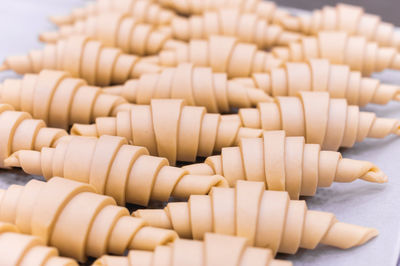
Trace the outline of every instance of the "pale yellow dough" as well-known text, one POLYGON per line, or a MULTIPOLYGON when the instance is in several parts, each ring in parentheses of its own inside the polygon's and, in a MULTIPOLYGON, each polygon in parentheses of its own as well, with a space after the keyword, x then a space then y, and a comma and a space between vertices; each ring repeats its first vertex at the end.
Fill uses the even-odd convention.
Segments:
POLYGON ((290 43, 288 47, 274 47, 271 51, 275 56, 284 60, 299 62, 314 58, 322 58, 329 59, 332 64, 348 64, 351 70, 360 71, 365 75, 369 75, 373 72, 378 72, 388 68, 393 69, 400 69, 400 55, 394 47, 381 47, 375 42, 368 41, 365 36, 359 36, 349 35, 345 32, 341 31, 320 31, 317 36, 309 37, 304 37, 299 41, 290 43))
MULTIPOLYGON (((169 166, 167 159, 148 155, 148 150, 144 147, 128 145, 125 138, 105 135, 98 138, 71 136, 65 137, 60 140, 56 148, 43 148, 41 152, 31 151, 19 151, 5 161, 7 166, 21 166, 25 172, 43 176, 48 180, 55 176, 57 176, 90 184, 94 186, 99 194, 103 194, 113 197, 119 205, 125 205, 126 202, 140 205, 147 206, 150 200, 167 201, 171 196, 186 199, 192 194, 207 194, 213 186, 228 187, 227 181, 221 175, 202 175, 190 174, 186 169, 169 166)), ((152 137, 144 131, 141 135, 141 138, 152 137)), ((162 148, 168 149, 170 147, 166 146, 162 148)))
POLYGON ((107 47, 117 47, 121 49, 123 53, 141 55, 156 54, 161 50, 164 44, 170 37, 170 33, 166 31, 162 31, 155 28, 150 24, 141 23, 134 17, 127 16, 120 13, 106 13, 96 16, 91 16, 82 21, 78 21, 71 25, 62 26, 58 31, 52 32, 47 32, 40 34, 40 41, 55 43, 57 40, 64 39, 70 36, 77 35, 85 35, 97 40, 107 47))
POLYGON ((157 25, 169 24, 174 16, 174 12, 170 10, 161 7, 158 3, 146 0, 98 0, 95 2, 89 2, 86 6, 73 9, 70 14, 66 15, 51 16, 50 20, 54 23, 59 26, 67 25, 86 18, 90 16, 113 12, 117 12, 132 15, 138 22, 145 22, 157 25))
POLYGON ((9 105, 0 103, 0 168, 4 168, 4 160, 13 153, 19 150, 36 150, 40 151, 43 147, 54 147, 60 138, 67 135, 67 132, 61 129, 53 128, 48 128, 45 123, 41 120, 32 119, 32 118, 28 113, 16 111, 9 105))
POLYGON ((189 43, 176 41, 166 43, 163 50, 152 61, 157 62, 162 66, 176 66, 181 63, 186 62, 192 63, 196 66, 207 67, 211 67, 214 72, 226 72, 229 78, 238 77, 247 77, 253 73, 260 72, 264 72, 282 65, 283 60, 269 53, 262 50, 258 50, 256 45, 252 44, 239 42, 235 37, 223 36, 217 36, 213 35, 207 40, 196 40, 192 39, 189 43))
POLYGON ((370 41, 376 42, 382 46, 394 47, 400 50, 400 33, 396 31, 394 25, 386 22, 381 21, 380 17, 376 15, 366 13, 362 7, 340 3, 335 6, 324 6, 322 9, 314 10, 311 15, 289 16, 280 16, 280 21, 276 22, 291 31, 300 32, 305 34, 314 35, 323 30, 339 30, 347 32, 350 35, 364 36, 370 41))
POLYGON ((74 124, 70 131, 72 135, 90 136, 97 137, 105 135, 119 136, 125 138, 132 144, 146 147, 152 155, 166 157, 172 165, 177 161, 195 162, 198 156, 205 157, 212 155, 215 152, 220 152, 221 148, 235 145, 239 142, 240 138, 249 137, 258 137, 262 135, 262 130, 241 127, 241 123, 237 116, 206 113, 205 108, 201 107, 185 106, 183 100, 169 100, 153 99, 150 105, 134 105, 126 106, 127 110, 118 111, 116 117, 105 117, 97 118, 95 124, 88 125, 82 124, 74 124))
POLYGON ((174 68, 166 68, 160 73, 144 74, 138 79, 133 79, 128 81, 123 85, 112 86, 103 89, 103 92, 121 96, 131 103, 142 104, 150 104, 152 99, 174 98, 179 99, 184 99, 187 105, 205 106, 208 112, 217 113, 228 112, 233 108, 249 107, 254 106, 260 102, 273 101, 264 91, 252 87, 248 86, 240 82, 228 81, 226 73, 213 73, 211 68, 207 67, 195 67, 189 63, 182 63, 174 68))
POLYGON ((163 245, 175 240, 177 236, 174 231, 147 226, 143 219, 129 216, 129 211, 125 208, 116 206, 115 200, 110 197, 97 194, 95 188, 90 185, 58 177, 54 177, 47 182, 32 180, 24 186, 12 185, 6 190, 0 190, 0 221, 15 224, 22 233, 34 235, 44 244, 56 247, 62 255, 76 259, 81 262, 85 261, 87 256, 99 257, 105 254, 112 254, 121 255, 128 249, 154 250, 158 245, 163 245))
POLYGON ((239 41, 244 42, 252 43, 256 44, 259 49, 264 49, 278 45, 286 45, 291 42, 298 40, 302 35, 284 30, 278 25, 269 24, 266 20, 253 13, 243 13, 238 9, 231 9, 227 8, 216 11, 208 11, 201 15, 193 15, 188 18, 177 16, 172 19, 171 26, 166 26, 162 28, 167 32, 172 31, 172 36, 176 39, 186 41, 193 39, 206 39, 213 35, 220 35, 237 37, 239 41))
POLYGON ((393 134, 400 135, 400 125, 398 119, 384 118, 376 117, 375 113, 360 111, 358 106, 348 105, 345 99, 331 99, 328 92, 304 92, 299 92, 299 97, 290 97, 278 96, 275 103, 259 103, 257 108, 243 108, 239 109, 239 116, 243 126, 251 128, 260 128, 266 130, 284 130, 287 136, 305 136, 306 143, 311 143, 320 144, 323 150, 336 150, 340 147, 351 147, 357 142, 363 141, 366 137, 375 138, 383 138, 388 135, 393 134))
POLYGON ((20 74, 33 73, 39 73, 42 69, 53 70, 61 70, 69 72, 72 77, 80 77, 84 79, 91 85, 105 86, 111 84, 120 84, 131 78, 135 78, 144 73, 158 73, 161 69, 158 65, 145 61, 141 58, 133 55, 125 54, 118 48, 105 47, 100 41, 92 40, 87 36, 75 35, 58 41, 54 44, 46 44, 43 50, 32 50, 28 55, 8 56, 0 67, 0 71, 10 69, 20 74))
POLYGON ((171 202, 163 209, 147 209, 135 211, 133 215, 137 217, 141 217, 149 223, 160 227, 173 229, 183 238, 190 238, 202 240, 206 232, 246 237, 250 245, 258 247, 268 247, 274 252, 294 254, 299 248, 314 249, 319 243, 345 249, 361 245, 377 235, 379 231, 375 229, 339 222, 332 213, 308 210, 305 201, 290 200, 287 192, 271 191, 265 191, 264 183, 258 182, 238 181, 236 188, 213 188, 209 195, 194 195, 190 197, 188 202, 171 202))
POLYGON ((183 167, 193 174, 219 174, 225 177, 232 188, 238 180, 259 181, 264 183, 268 190, 288 191, 291 199, 299 199, 299 196, 312 196, 316 193, 317 187, 328 187, 334 182, 351 182, 357 179, 361 179, 372 182, 382 183, 387 181, 387 176, 376 166, 370 162, 343 158, 339 152, 321 150, 319 144, 305 144, 305 137, 286 137, 284 131, 266 131, 261 138, 244 138, 240 139, 238 147, 223 147, 220 155, 208 157, 203 164, 196 164, 183 167))
POLYGON ((218 234, 205 233, 204 241, 179 239, 175 241, 169 246, 159 246, 153 252, 147 251, 130 251, 127 257, 107 256, 103 256, 94 263, 94 266, 114 266, 118 265, 131 266, 137 265, 144 266, 162 266, 183 265, 210 266, 234 266, 238 265, 245 266, 291 266, 292 262, 274 259, 271 249, 251 247, 245 237, 237 237, 218 234))
POLYGON ((119 96, 102 93, 100 87, 88 86, 84 80, 77 78, 73 78, 68 72, 52 70, 43 70, 38 74, 28 74, 24 76, 22 80, 18 79, 7 79, 0 87, 0 101, 12 105, 15 109, 30 113, 34 118, 41 119, 51 126, 67 129, 74 123, 89 123, 93 121, 98 117, 111 116, 118 106, 127 103, 125 99, 119 96))
POLYGON ((22 234, 19 231, 17 227, 13 224, 5 222, 0 222, 0 264, 3 265, 38 266, 78 266, 78 264, 75 260, 58 256, 58 250, 53 247, 48 247, 43 245, 43 241, 38 237, 22 234))
POLYGON ((332 98, 345 98, 349 104, 363 106, 369 103, 380 104, 386 104, 391 100, 400 101, 400 91, 399 86, 381 83, 378 79, 362 77, 361 73, 357 71, 351 71, 348 65, 342 65, 332 64, 326 59, 311 59, 306 62, 287 62, 283 68, 272 69, 269 73, 255 73, 249 78, 240 78, 231 80, 241 83, 245 86, 258 88, 264 90, 268 95, 275 96, 297 96, 299 91, 328 91, 332 98))

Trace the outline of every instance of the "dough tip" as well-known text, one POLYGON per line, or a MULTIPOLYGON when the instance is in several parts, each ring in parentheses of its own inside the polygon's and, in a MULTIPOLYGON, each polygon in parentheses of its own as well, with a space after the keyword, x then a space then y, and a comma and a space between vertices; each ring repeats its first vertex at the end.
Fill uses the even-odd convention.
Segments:
POLYGON ((44 32, 39 34, 39 41, 43 42, 50 43, 56 42, 59 38, 60 37, 58 33, 59 32, 52 31, 48 31, 50 32, 44 32))
POLYGON ((0 72, 3 71, 9 70, 9 66, 5 63, 4 63, 0 65, 0 72))
POLYGON ((55 16, 51 16, 48 18, 50 22, 54 23, 55 25, 60 26, 67 24, 69 24, 73 21, 71 21, 71 17, 67 15, 53 15, 55 16))
POLYGON ((363 176, 359 178, 361 179, 369 182, 378 183, 384 183, 388 182, 388 177, 377 167, 375 167, 371 169, 363 176))
POLYGON ((4 160, 4 166, 9 167, 21 167, 20 162, 17 155, 15 153, 13 154, 4 160))

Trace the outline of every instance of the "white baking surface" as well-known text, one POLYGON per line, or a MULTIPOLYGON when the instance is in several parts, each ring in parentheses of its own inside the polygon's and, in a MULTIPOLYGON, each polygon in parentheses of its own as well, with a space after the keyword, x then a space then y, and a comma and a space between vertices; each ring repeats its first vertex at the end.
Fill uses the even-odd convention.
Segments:
MULTIPOLYGON (((342 150, 344 156, 349 158, 369 160, 381 167, 389 177, 389 183, 382 185, 358 181, 351 184, 334 184, 331 188, 320 189, 315 197, 305 199, 310 209, 329 211, 335 213, 338 219, 345 222, 374 227, 381 231, 379 236, 363 246, 347 250, 341 250, 328 247, 320 246, 315 250, 302 250, 293 256, 279 256, 293 261, 295 265, 353 266, 357 265, 396 265, 400 247, 400 182, 399 165, 397 161, 400 156, 400 138, 393 136, 382 140, 368 140, 358 144, 353 149, 342 150)), ((7 1, 1 0, 0 5, 0 63, 4 60, 5 56, 25 53, 34 48, 39 48, 43 45, 36 40, 39 32, 53 29, 52 25, 46 20, 49 15, 66 13, 74 7, 81 6, 86 2, 79 0, 17 0, 7 1)), ((32 177, 24 175, 19 171, 0 170, 0 187, 5 188, 10 184, 15 183, 24 184, 32 177)), ((379 116, 400 118, 400 103, 394 102, 386 106, 369 106, 364 110, 376 112, 379 116)), ((383 81, 394 84, 400 84, 400 74, 395 71, 385 71, 384 73, 375 76, 383 81)), ((11 71, 0 73, 0 81, 8 77, 16 77, 11 71)))

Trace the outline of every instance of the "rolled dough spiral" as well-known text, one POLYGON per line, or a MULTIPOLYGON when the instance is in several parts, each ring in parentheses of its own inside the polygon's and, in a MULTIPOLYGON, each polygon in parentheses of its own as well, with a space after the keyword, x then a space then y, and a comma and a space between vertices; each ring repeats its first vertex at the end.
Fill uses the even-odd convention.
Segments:
POLYGON ((174 231, 148 226, 143 219, 130 216, 126 208, 116 206, 112 197, 96 194, 94 186, 62 178, 55 177, 47 182, 32 180, 24 186, 12 185, 6 190, 0 190, 0 221, 14 223, 22 233, 28 234, 38 237, 44 244, 56 247, 62 255, 76 259, 81 262, 85 261, 87 256, 96 257, 111 253, 121 255, 128 249, 154 250, 157 245, 162 245, 174 241, 177 236, 174 231))
POLYGON ((289 16, 286 11, 277 8, 275 3, 271 1, 253 0, 189 0, 185 1, 173 0, 155 0, 162 6, 171 9, 180 14, 187 15, 199 15, 204 13, 207 11, 216 11, 222 8, 227 8, 240 10, 243 13, 256 13, 260 17, 269 22, 281 21, 281 17, 289 16))
POLYGON ((13 56, 7 57, 0 67, 0 71, 10 69, 20 74, 31 73, 39 73, 42 69, 53 70, 61 70, 69 72, 74 77, 80 77, 86 80, 89 84, 94 85, 105 86, 111 84, 120 84, 131 78, 135 78, 144 73, 155 73, 160 71, 161 69, 158 65, 143 61, 139 57, 122 53, 120 49, 108 47, 104 47, 99 41, 91 40, 86 36, 77 36, 68 37, 67 39, 58 41, 56 44, 46 44, 43 50, 33 50, 27 55, 13 56))
POLYGON ((78 21, 71 25, 62 26, 58 31, 52 32, 45 32, 40 35, 40 40, 46 42, 53 42, 75 35, 85 35, 99 41, 106 47, 116 47, 121 49, 123 53, 141 55, 155 54, 159 52, 167 40, 170 39, 170 34, 165 31, 161 31, 156 29, 150 24, 141 23, 134 17, 127 16, 120 13, 107 13, 96 16, 92 16, 82 20, 78 21))
POLYGON ((351 70, 360 71, 365 75, 369 75, 373 72, 380 72, 387 68, 396 69, 400 69, 400 55, 394 47, 379 47, 376 42, 370 42, 363 36, 350 36, 346 33, 341 31, 320 31, 316 37, 303 37, 299 42, 291 42, 288 47, 276 47, 271 50, 272 54, 284 60, 299 62, 314 58, 323 58, 327 59, 334 64, 344 64, 349 65, 351 70))
POLYGON ((22 80, 18 79, 10 79, 5 81, 0 88, 0 100, 5 103, 12 105, 18 110, 24 111, 30 113, 35 118, 44 120, 50 126, 67 129, 74 123, 89 123, 97 117, 104 116, 110 116, 117 106, 126 103, 125 99, 119 96, 102 93, 99 87, 88 86, 84 80, 77 78, 72 78, 70 74, 63 71, 47 70, 43 70, 38 74, 28 74, 24 76, 22 80))
POLYGON ((138 104, 150 104, 152 99, 162 98, 183 99, 189 105, 205 106, 208 112, 217 113, 224 113, 229 112, 232 108, 249 107, 254 106, 259 102, 272 101, 272 99, 264 92, 256 88, 245 86, 238 82, 228 81, 226 73, 213 73, 210 67, 195 67, 189 63, 181 63, 177 67, 164 69, 160 74, 144 74, 138 79, 130 80, 123 85, 120 85, 104 88, 103 92, 116 95, 120 95, 130 102, 138 104))
POLYGON ((179 63, 188 62, 192 63, 196 66, 202 66, 211 67, 214 72, 226 72, 229 78, 236 77, 246 77, 256 72, 263 72, 281 66, 282 60, 274 56, 270 53, 261 50, 257 50, 257 46, 253 44, 243 43, 238 42, 236 38, 227 36, 212 36, 207 40, 192 40, 188 43, 175 41, 173 45, 169 44, 164 46, 164 50, 162 50, 156 59, 163 66, 177 66, 179 63))
POLYGON ((237 37, 239 41, 244 42, 252 43, 256 44, 259 49, 263 49, 278 45, 287 45, 289 42, 299 40, 301 35, 293 32, 285 31, 278 25, 269 24, 264 19, 260 18, 254 13, 242 13, 237 9, 221 9, 217 11, 208 11, 200 15, 193 15, 188 18, 177 16, 173 18, 171 26, 164 28, 172 30, 172 36, 177 39, 185 41, 192 39, 206 39, 212 35, 216 35, 233 36, 237 37))
POLYGON ((305 137, 286 137, 284 131, 266 131, 261 138, 241 138, 237 147, 223 147, 221 154, 207 158, 203 164, 186 165, 184 168, 193 174, 219 174, 224 176, 232 188, 238 180, 259 181, 265 183, 268 190, 288 191, 291 199, 299 199, 299 196, 314 196, 318 187, 329 187, 333 181, 340 182, 351 182, 358 179, 379 183, 387 182, 387 176, 376 166, 370 162, 343 158, 339 152, 321 150, 319 144, 305 144, 305 137))
POLYGON ((39 265, 44 266, 78 266, 78 264, 75 260, 58 256, 58 252, 57 248, 44 246, 40 238, 19 233, 18 229, 15 225, 10 223, 0 222, 0 265, 10 265, 33 266, 39 265))
POLYGON ((73 9, 71 13, 67 15, 50 16, 50 20, 57 25, 61 26, 74 23, 78 20, 84 19, 90 16, 113 12, 118 12, 131 15, 139 22, 143 22, 150 23, 154 25, 161 25, 170 23, 174 15, 173 11, 163 8, 158 4, 154 2, 146 0, 98 0, 95 2, 89 2, 85 7, 73 9))
POLYGON ((221 175, 190 175, 185 169, 169 166, 167 159, 148 155, 148 150, 144 147, 128 145, 124 138, 113 136, 102 136, 98 138, 71 136, 60 140, 56 148, 43 148, 41 152, 31 151, 20 151, 5 160, 6 166, 21 166, 24 171, 30 174, 42 175, 47 180, 55 176, 62 177, 93 185, 98 193, 113 197, 119 205, 125 205, 126 202, 140 205, 147 206, 150 200, 167 201, 171 196, 186 199, 192 194, 207 194, 213 186, 220 186, 225 187, 229 185, 221 175))
POLYGON ((40 150, 44 147, 53 147, 61 137, 67 135, 67 132, 61 129, 53 128, 48 128, 42 120, 38 120, 32 119, 28 113, 15 111, 9 104, 0 104, 0 168, 4 168, 4 160, 13 153, 19 150, 40 150))
POLYGON ((360 72, 350 70, 349 66, 343 65, 330 64, 328 59, 311 59, 306 62, 287 62, 283 68, 272 69, 269 73, 254 73, 251 78, 237 78, 236 81, 241 83, 245 86, 258 88, 264 90, 268 95, 275 96, 296 96, 299 91, 328 91, 332 98, 345 98, 349 104, 363 106, 369 103, 380 104, 386 104, 391 100, 400 101, 400 93, 399 86, 380 83, 379 79, 362 77, 360 72))
POLYGON ((374 138, 383 138, 390 134, 400 135, 400 125, 398 119, 382 118, 376 117, 375 113, 369 112, 360 112, 358 106, 348 105, 345 99, 330 99, 328 92, 304 92, 299 92, 300 97, 277 97, 275 103, 260 103, 257 108, 241 108, 239 111, 240 118, 244 127, 255 128, 261 128, 265 130, 285 130, 288 136, 305 136, 306 143, 311 143, 320 144, 323 150, 338 150, 339 147, 352 147, 355 143, 363 140, 367 137, 374 138))
POLYGON ((223 235, 219 234, 205 233, 204 241, 178 239, 168 246, 158 246, 153 252, 149 251, 130 251, 127 257, 108 256, 106 255, 97 260, 93 266, 110 266, 121 265, 132 266, 136 265, 147 266, 161 266, 184 265, 209 266, 223 265, 228 266, 238 265, 245 266, 290 266, 293 264, 289 261, 275 260, 270 249, 257 248, 249 246, 246 238, 223 235))
POLYGON ((177 161, 194 162, 198 156, 205 157, 212 155, 215 152, 219 152, 221 148, 236 145, 241 137, 258 137, 262 135, 262 130, 242 128, 241 123, 237 116, 214 114, 206 113, 205 108, 201 107, 185 106, 182 100, 171 100, 153 99, 150 105, 131 105, 130 110, 118 112, 116 116, 112 118, 106 117, 96 119, 96 123, 91 125, 75 124, 71 130, 71 135, 92 136, 96 137, 104 135, 120 136, 125 138, 132 144, 146 147, 152 155, 166 157, 172 165, 177 161))
POLYGON ((206 232, 211 232, 228 235, 233 235, 247 238, 250 245, 258 247, 268 247, 274 252, 294 254, 299 248, 314 249, 319 243, 345 249, 361 245, 377 235, 379 231, 375 229, 339 222, 332 213, 308 210, 305 201, 290 200, 287 192, 273 191, 265 191, 263 182, 238 181, 236 188, 213 188, 209 195, 192 195, 187 202, 171 202, 163 209, 146 209, 135 211, 132 215, 142 218, 148 222, 162 228, 173 228, 180 237, 201 240, 206 232))
POLYGON ((305 34, 314 35, 320 31, 329 30, 338 30, 347 32, 350 35, 364 36, 370 41, 377 42, 379 45, 393 47, 400 49, 400 33, 394 30, 394 25, 386 22, 381 21, 380 17, 376 15, 365 13, 362 7, 340 3, 335 6, 326 6, 321 9, 313 11, 312 15, 290 16, 283 16, 278 19, 280 19, 279 24, 290 31, 301 32, 305 34))

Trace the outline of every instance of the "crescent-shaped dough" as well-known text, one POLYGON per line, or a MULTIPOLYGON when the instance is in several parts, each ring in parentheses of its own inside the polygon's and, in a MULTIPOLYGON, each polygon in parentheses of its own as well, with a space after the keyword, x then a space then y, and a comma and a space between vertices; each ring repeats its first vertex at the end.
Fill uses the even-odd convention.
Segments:
POLYGON ((77 122, 84 123, 89 123, 99 116, 111 116, 119 105, 126 103, 125 99, 119 96, 102 93, 99 87, 88 86, 84 80, 76 78, 72 78, 67 72, 52 70, 43 70, 38 74, 31 74, 24 76, 23 80, 6 79, 0 88, 0 98, 2 102, 13 105, 15 109, 31 113, 33 117, 44 120, 48 125, 61 128, 68 129, 70 125, 77 122))
POLYGON ((279 67, 282 63, 281 59, 267 52, 261 50, 257 50, 257 46, 253 44, 238 42, 237 38, 226 36, 217 36, 213 35, 207 40, 192 40, 188 43, 183 42, 172 46, 165 47, 158 56, 158 61, 161 66, 177 66, 179 63, 188 62, 192 63, 196 66, 206 66, 211 67, 214 72, 226 72, 229 78, 238 77, 246 77, 255 72, 264 72, 274 68, 279 67), (202 54, 209 59, 203 62, 193 60, 194 56, 191 54, 198 54, 202 54))
POLYGON ((150 224, 156 223, 160 227, 174 229, 180 236, 201 240, 207 232, 246 237, 250 245, 258 247, 268 247, 274 252, 294 254, 299 248, 314 249, 319 243, 345 249, 361 245, 377 235, 379 231, 375 229, 339 222, 332 213, 308 210, 305 201, 290 200, 288 192, 270 191, 265 191, 264 183, 258 182, 238 181, 235 188, 213 188, 209 195, 194 195, 190 197, 189 202, 176 202, 170 203, 162 210, 147 209, 135 211, 132 215, 143 218, 150 224), (190 219, 196 214, 196 220, 190 219))
POLYGON ((299 93, 299 97, 277 97, 275 103, 259 103, 257 109, 247 108, 239 109, 239 114, 243 127, 257 128, 261 128, 265 130, 285 130, 288 136, 298 136, 300 131, 305 138, 307 143, 313 143, 320 144, 323 149, 336 150, 340 147, 352 147, 355 142, 363 141, 365 137, 378 138, 383 138, 391 134, 400 135, 399 127, 400 125, 398 119, 380 118, 370 112, 360 112, 358 106, 348 105, 345 99, 330 99, 328 92, 315 92, 303 91, 299 93), (290 113, 300 106, 302 106, 302 112, 290 113), (330 137, 331 134, 335 134, 334 138, 330 137), (303 122, 299 123, 300 118, 303 122))
POLYGON ((38 237, 22 234, 19 231, 17 227, 13 224, 4 222, 0 222, 0 264, 5 265, 41 265, 48 266, 52 265, 67 266, 78 266, 78 263, 72 259, 64 257, 60 257, 57 249, 53 247, 48 247, 43 245, 43 241, 38 237))
POLYGON ((190 162, 194 162, 198 156, 206 157, 220 151, 222 147, 229 147, 237 144, 242 137, 258 137, 262 135, 262 130, 256 129, 244 128, 240 126, 241 123, 237 115, 223 115, 206 113, 205 107, 184 106, 183 100, 165 99, 152 99, 150 105, 133 105, 121 106, 124 110, 117 112, 116 117, 107 117, 97 118, 95 124, 88 125, 82 124, 74 124, 71 130, 71 135, 91 136, 96 137, 104 135, 111 135, 125 137, 131 144, 147 147, 152 155, 162 156, 167 158, 171 164, 175 164, 176 160, 190 162))
POLYGON ((139 18, 127 16, 122 13, 104 13, 97 16, 90 16, 84 20, 80 20, 71 25, 62 26, 58 31, 46 32, 39 35, 41 41, 49 43, 54 43, 62 39, 75 35, 85 35, 99 41, 106 47, 116 47, 121 49, 123 53, 141 55, 149 55, 158 53, 162 48, 165 42, 170 39, 170 35, 166 27, 162 30, 156 29, 149 24, 141 23, 139 18))
MULTIPOLYGON (((56 247, 63 255, 74 258, 81 262, 86 261, 86 256, 97 257, 110 253, 122 255, 128 249, 154 250, 158 245, 163 245, 173 241, 177 236, 174 231, 147 226, 143 219, 131 217, 127 209, 115 205, 115 201, 110 197, 96 194, 94 186, 62 178, 56 177, 46 182, 32 180, 24 186, 12 185, 6 190, 1 190, 0 205, 0 221, 12 223, 25 233, 33 235, 38 242, 56 247)), ((3 236, 0 235, 0 243, 3 236)))
POLYGON ((144 60, 136 56, 122 53, 121 49, 105 47, 98 41, 92 40, 87 36, 75 35, 58 41, 54 44, 47 44, 43 50, 36 50, 31 52, 27 55, 13 56, 7 57, 2 66, 0 66, 0 71, 8 69, 12 70, 20 74, 33 73, 37 73, 44 69, 51 70, 62 70, 67 71, 74 77, 80 77, 86 80, 89 84, 94 85, 105 86, 111 84, 120 84, 131 78, 139 77, 142 73, 158 73, 161 69, 159 66, 151 62, 144 60))
POLYGON ((174 16, 174 12, 162 7, 156 2, 144 0, 125 0, 121 1, 103 0, 99 0, 101 1, 87 3, 87 5, 83 7, 73 9, 70 14, 51 16, 50 20, 58 26, 69 25, 77 22, 91 16, 101 15, 101 14, 114 12, 127 14, 133 16, 139 22, 144 22, 156 25, 160 25, 169 24, 174 16))
POLYGON ((271 50, 273 55, 284 60, 295 61, 302 61, 314 58, 323 58, 327 59, 334 64, 348 64, 351 70, 360 71, 364 75, 369 75, 373 72, 379 72, 385 69, 400 69, 400 55, 395 47, 379 47, 373 42, 368 41, 365 36, 350 35, 343 31, 320 31, 317 36, 304 38, 297 42, 290 43, 289 47, 278 47, 271 50), (313 43, 312 48, 314 49, 309 49, 311 43, 313 43))
POLYGON ((153 266, 192 265, 204 266, 221 265, 263 266, 289 266, 293 264, 289 261, 277 260, 273 258, 273 255, 270 249, 257 248, 249 246, 246 238, 230 236, 219 234, 206 233, 204 237, 204 241, 179 239, 175 241, 169 246, 159 246, 153 252, 149 251, 130 251, 127 257, 103 256, 96 261, 94 265, 99 266, 125 265, 130 266, 136 265, 147 266, 153 266))
POLYGON ((145 147, 127 145, 125 138, 112 136, 102 136, 98 139, 94 138, 77 136, 69 136, 59 140, 59 144, 54 148, 43 148, 41 152, 29 151, 22 151, 15 153, 13 157, 9 157, 5 162, 7 166, 21 166, 27 173, 42 175, 47 179, 51 179, 56 174, 61 177, 92 184, 98 193, 112 196, 119 205, 125 205, 126 202, 140 205, 147 206, 150 200, 167 201, 171 196, 186 199, 192 194, 207 194, 213 186, 228 187, 226 179, 219 175, 191 175, 185 169, 169 166, 167 159, 148 155, 148 151, 145 147))
POLYGON ((400 91, 399 86, 381 83, 378 79, 362 77, 360 71, 350 71, 349 66, 331 64, 328 59, 311 59, 306 62, 286 62, 284 68, 273 69, 270 73, 253 73, 250 78, 238 78, 230 80, 240 83, 245 86, 258 88, 264 90, 269 96, 296 96, 299 91, 328 91, 332 98, 346 98, 349 104, 363 106, 369 103, 382 104, 386 104, 392 100, 400 101, 400 91))
POLYGON ((16 111, 8 104, 0 104, 0 168, 4 168, 4 160, 14 152, 21 150, 35 150, 39 151, 44 147, 54 147, 60 138, 68 134, 65 130, 54 128, 48 128, 45 123, 41 120, 32 119, 28 113, 16 111))
POLYGON ((362 7, 358 6, 339 3, 335 7, 325 6, 322 9, 314 10, 312 14, 308 15, 296 16, 289 15, 279 17, 279 25, 288 30, 311 35, 326 30, 334 30, 343 31, 351 35, 362 36, 370 41, 377 42, 379 46, 393 47, 400 50, 400 34, 395 29, 393 24, 381 21, 380 17, 376 15, 366 13, 362 7))

